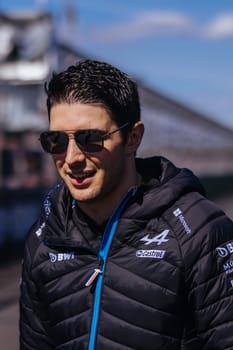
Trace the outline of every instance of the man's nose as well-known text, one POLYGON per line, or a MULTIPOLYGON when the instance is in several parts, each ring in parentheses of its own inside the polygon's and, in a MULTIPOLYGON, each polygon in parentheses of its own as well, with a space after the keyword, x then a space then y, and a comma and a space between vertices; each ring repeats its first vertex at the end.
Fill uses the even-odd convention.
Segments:
POLYGON ((66 156, 65 159, 66 163, 71 164, 77 162, 83 162, 85 158, 85 154, 76 143, 74 139, 70 138, 69 141, 66 152, 66 156))

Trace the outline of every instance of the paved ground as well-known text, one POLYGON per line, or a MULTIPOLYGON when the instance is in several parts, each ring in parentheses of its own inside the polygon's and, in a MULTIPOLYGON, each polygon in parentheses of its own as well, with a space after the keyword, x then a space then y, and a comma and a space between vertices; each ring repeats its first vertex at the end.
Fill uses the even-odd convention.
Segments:
POLYGON ((19 284, 20 274, 21 268, 21 264, 19 260, 13 262, 9 262, 0 267, 0 348, 6 350, 19 350, 18 331, 18 319, 19 315, 18 310, 19 284))

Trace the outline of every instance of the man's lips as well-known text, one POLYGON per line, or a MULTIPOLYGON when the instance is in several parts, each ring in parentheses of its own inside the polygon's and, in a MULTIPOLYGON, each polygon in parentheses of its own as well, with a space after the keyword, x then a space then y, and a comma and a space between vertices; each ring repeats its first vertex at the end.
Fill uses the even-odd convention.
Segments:
POLYGON ((87 180, 91 178, 92 176, 93 178, 94 173, 92 172, 86 172, 88 173, 76 174, 67 174, 70 176, 72 183, 77 184, 82 184, 87 182, 87 180))

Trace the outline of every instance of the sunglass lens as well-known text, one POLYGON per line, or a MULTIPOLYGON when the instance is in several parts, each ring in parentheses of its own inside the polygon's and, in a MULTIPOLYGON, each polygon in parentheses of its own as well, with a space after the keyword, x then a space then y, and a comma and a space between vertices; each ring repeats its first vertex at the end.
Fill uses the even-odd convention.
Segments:
POLYGON ((66 150, 68 143, 69 140, 67 135, 63 132, 57 131, 49 131, 41 134, 40 137, 41 144, 44 150, 49 153, 54 154, 58 154, 62 153, 66 150))
POLYGON ((103 136, 105 132, 99 130, 91 129, 89 130, 85 130, 76 132, 75 134, 75 138, 76 142, 84 152, 91 153, 96 153, 101 151, 103 147, 103 136))

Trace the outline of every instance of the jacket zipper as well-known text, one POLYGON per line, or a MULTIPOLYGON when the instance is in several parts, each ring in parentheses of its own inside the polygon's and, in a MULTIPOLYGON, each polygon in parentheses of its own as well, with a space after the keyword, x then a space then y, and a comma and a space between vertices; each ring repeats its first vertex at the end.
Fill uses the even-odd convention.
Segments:
POLYGON ((132 188, 125 194, 120 203, 117 207, 109 220, 103 236, 101 244, 98 255, 101 264, 99 268, 95 269, 87 281, 85 285, 90 286, 96 278, 96 284, 93 309, 91 327, 89 341, 88 350, 95 350, 95 344, 96 340, 98 323, 100 307, 101 295, 104 273, 108 255, 112 240, 114 236, 119 220, 120 216, 123 211, 128 200, 135 195, 137 188, 132 188))

